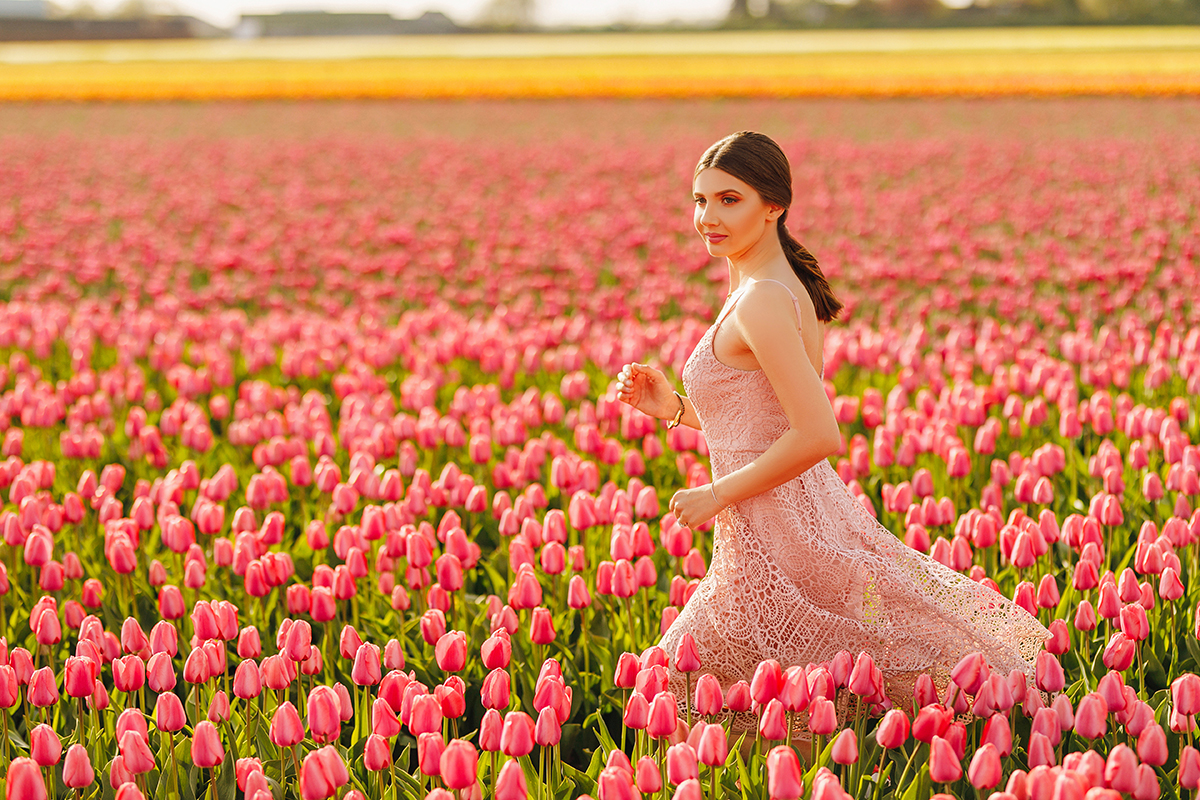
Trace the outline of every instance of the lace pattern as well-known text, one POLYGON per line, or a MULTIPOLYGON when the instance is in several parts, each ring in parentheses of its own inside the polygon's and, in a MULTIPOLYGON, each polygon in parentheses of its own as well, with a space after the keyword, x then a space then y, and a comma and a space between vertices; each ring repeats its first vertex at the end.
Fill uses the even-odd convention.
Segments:
MULTIPOLYGON (((888 697, 896 707, 910 708, 914 677, 925 671, 943 688, 950 670, 966 652, 980 651, 994 670, 1020 669, 1033 677, 1033 661, 1050 633, 1032 616, 1006 598, 908 547, 864 510, 824 459, 800 476, 772 490, 729 506, 717 516, 710 569, 660 644, 672 659, 681 635, 688 632, 695 639, 703 671, 715 675, 725 690, 737 680, 749 680, 761 659, 774 658, 786 666, 830 660, 840 650, 869 653, 884 675, 888 697)), ((711 346, 716 329, 737 301, 733 298, 696 347, 683 370, 683 381, 707 439, 714 480, 759 457, 787 429, 789 421, 763 372, 739 370, 718 362, 711 346)), ((670 688, 682 702, 686 676, 670 669, 670 688)))

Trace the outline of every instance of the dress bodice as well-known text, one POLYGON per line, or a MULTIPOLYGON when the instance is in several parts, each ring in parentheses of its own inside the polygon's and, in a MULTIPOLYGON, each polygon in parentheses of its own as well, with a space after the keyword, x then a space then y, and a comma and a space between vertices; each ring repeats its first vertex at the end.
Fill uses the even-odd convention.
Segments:
MULTIPOLYGON (((761 369, 744 370, 728 366, 716 358, 713 348, 713 341, 719 327, 736 305, 741 293, 732 293, 717 319, 702 338, 685 365, 682 375, 684 387, 700 420, 710 451, 732 453, 761 454, 789 429, 790 425, 779 400, 765 373, 761 369)), ((786 289, 796 306, 798 321, 800 317, 799 301, 785 284, 770 279, 786 289)))

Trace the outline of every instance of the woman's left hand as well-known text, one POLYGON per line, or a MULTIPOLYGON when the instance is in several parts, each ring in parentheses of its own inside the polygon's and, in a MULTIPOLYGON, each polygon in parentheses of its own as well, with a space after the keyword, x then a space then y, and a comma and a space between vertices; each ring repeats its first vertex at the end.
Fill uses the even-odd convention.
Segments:
POLYGON ((681 490, 675 493, 669 503, 669 508, 681 525, 690 528, 695 528, 713 517, 723 509, 714 499, 708 484, 697 488, 681 490))

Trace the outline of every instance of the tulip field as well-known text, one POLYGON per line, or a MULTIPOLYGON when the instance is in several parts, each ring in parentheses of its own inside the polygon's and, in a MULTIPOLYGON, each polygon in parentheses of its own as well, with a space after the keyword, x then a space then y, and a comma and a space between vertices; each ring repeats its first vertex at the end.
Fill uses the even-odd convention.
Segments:
POLYGON ((7 798, 542 800, 863 799, 1111 800, 1196 797, 1200 782, 1200 406, 1200 103, 1194 98, 1065 99, 338 102, 2 106, 0 110, 0 766, 7 798), (968 652, 946 680, 918 677, 912 707, 890 708, 871 654, 841 651, 814 665, 765 661, 741 682, 720 686, 685 640, 676 653, 654 647, 706 573, 712 524, 686 530, 665 509, 674 490, 709 482, 704 436, 645 416, 616 401, 615 375, 629 360, 655 364, 676 378, 725 297, 726 274, 691 230, 690 178, 696 159, 713 140, 746 127, 778 138, 796 171, 792 228, 817 257, 847 310, 825 331, 826 389, 845 438, 834 466, 863 506, 906 543, 1022 605, 1052 632, 1030 673, 1002 674, 968 652), (666 690, 669 669, 691 672, 690 698, 666 690))

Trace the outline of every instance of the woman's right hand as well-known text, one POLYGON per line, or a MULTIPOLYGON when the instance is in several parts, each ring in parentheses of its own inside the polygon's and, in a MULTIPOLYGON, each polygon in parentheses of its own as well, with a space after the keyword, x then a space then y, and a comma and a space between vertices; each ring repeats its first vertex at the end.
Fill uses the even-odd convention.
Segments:
POLYGON ((617 398, 647 415, 660 419, 672 419, 677 411, 679 402, 668 379, 660 370, 638 363, 631 363, 624 366, 617 377, 617 398))

